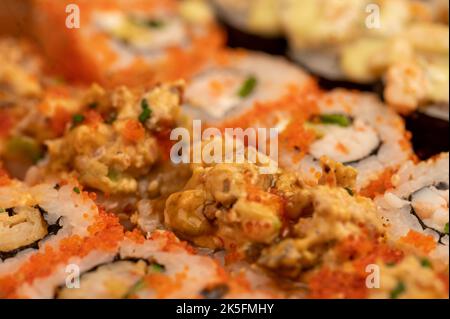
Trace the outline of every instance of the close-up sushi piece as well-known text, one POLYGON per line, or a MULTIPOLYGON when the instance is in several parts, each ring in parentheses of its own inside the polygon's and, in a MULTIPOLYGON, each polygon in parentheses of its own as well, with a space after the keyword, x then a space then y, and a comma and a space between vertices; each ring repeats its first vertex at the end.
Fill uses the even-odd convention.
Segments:
POLYGON ((377 197, 376 202, 379 207, 379 212, 388 228, 392 238, 401 243, 411 246, 434 259, 448 265, 449 255, 449 154, 445 153, 427 161, 418 163, 408 162, 392 177, 392 187, 384 195, 377 197))
POLYGON ((183 109, 188 114, 195 120, 201 120, 211 125, 219 125, 230 118, 238 117, 253 108, 256 103, 276 101, 282 98, 293 88, 302 89, 310 83, 311 78, 299 68, 284 59, 265 54, 242 50, 228 50, 219 54, 204 68, 187 81, 183 109))
POLYGON ((403 163, 414 156, 410 143, 410 135, 405 129, 405 125, 401 117, 385 105, 373 94, 353 92, 344 90, 335 90, 328 93, 317 89, 314 85, 310 85, 305 91, 293 90, 275 102, 256 103, 255 107, 238 117, 229 119, 223 123, 223 127, 242 128, 257 127, 277 128, 279 132, 279 163, 284 168, 296 172, 307 182, 316 183, 327 174, 321 163, 324 157, 354 168, 359 172, 355 190, 367 196, 372 197, 384 191, 384 180, 392 174, 403 163))
POLYGON ((309 0, 303 1, 287 0, 282 2, 282 17, 291 45, 292 57, 314 73, 332 80, 347 80, 359 83, 373 83, 382 78, 385 84, 384 96, 389 105, 401 113, 408 114, 425 105, 446 102, 448 111, 448 89, 449 83, 448 66, 448 25, 434 19, 432 7, 429 3, 409 0, 349 1, 319 1, 309 0))
POLYGON ((38 278, 45 277, 55 267, 73 257, 81 257, 95 250, 108 252, 111 248, 117 246, 123 235, 123 231, 116 217, 108 214, 99 209, 87 193, 82 191, 81 187, 77 183, 65 181, 55 184, 41 184, 31 187, 14 180, 3 181, 0 187, 0 298, 17 296, 17 289, 24 283, 31 283, 38 278))
POLYGON ((246 1, 232 0, 211 0, 210 2, 216 13, 218 19, 224 27, 227 33, 227 45, 233 48, 245 48, 251 50, 257 50, 272 54, 283 55, 287 52, 287 42, 283 34, 281 19, 279 15, 279 4, 277 0, 250 0, 246 1))
POLYGON ((117 250, 115 255, 102 255, 96 252, 82 259, 69 261, 80 267, 79 287, 75 288, 66 285, 65 279, 67 274, 60 270, 47 277, 36 281, 32 284, 25 284, 18 290, 18 294, 30 298, 86 299, 175 299, 200 298, 211 299, 234 298, 272 298, 277 296, 274 292, 251 289, 244 279, 233 278, 215 259, 198 253, 195 249, 186 243, 181 241, 172 233, 165 231, 156 231, 147 239, 137 232, 127 233, 125 239, 117 250), (97 255, 97 261, 93 262, 94 255, 97 255))
POLYGON ((71 80, 87 82, 95 81, 104 85, 133 84, 137 85, 165 80, 175 80, 189 76, 190 72, 200 66, 206 56, 221 46, 223 41, 222 32, 215 26, 212 14, 208 14, 208 9, 200 4, 183 6, 181 2, 172 0, 137 0, 89 1, 85 0, 67 1, 35 0, 33 4, 35 32, 38 40, 51 63, 48 64, 53 70, 71 80), (73 9, 73 23, 79 23, 79 26, 66 26, 68 17, 66 11, 67 6, 73 9))

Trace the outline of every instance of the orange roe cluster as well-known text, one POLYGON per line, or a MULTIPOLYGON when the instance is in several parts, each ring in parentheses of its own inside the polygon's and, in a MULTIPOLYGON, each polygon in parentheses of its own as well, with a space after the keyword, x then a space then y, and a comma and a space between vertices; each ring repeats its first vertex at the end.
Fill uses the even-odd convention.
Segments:
POLYGON ((144 244, 145 242, 145 238, 141 232, 137 229, 132 230, 134 231, 127 231, 125 234, 125 238, 126 238, 138 244, 144 244))
POLYGON ((153 232, 150 237, 149 239, 151 240, 160 241, 164 241, 164 245, 161 249, 166 252, 171 252, 178 251, 182 250, 190 254, 195 254, 196 252, 195 248, 194 248, 188 243, 179 239, 178 238, 174 233, 165 231, 161 231, 163 232, 153 232))
POLYGON ((39 278, 44 278, 52 273, 56 267, 68 262, 70 258, 77 257, 83 258, 93 251, 101 251, 114 252, 124 237, 124 232, 117 217, 104 211, 100 211, 93 225, 89 227, 89 237, 72 236, 61 240, 57 248, 48 247, 43 251, 32 255, 16 272, 0 278, 0 298, 19 298, 15 291, 21 286, 26 283, 30 283, 39 278))
POLYGON ((367 265, 382 262, 386 264, 395 264, 399 262, 403 259, 404 255, 402 251, 392 248, 380 238, 375 239, 364 236, 350 236, 345 240, 338 244, 335 251, 339 262, 350 262, 352 266, 352 271, 337 270, 325 267, 314 273, 309 279, 309 298, 318 299, 331 299, 335 298, 352 299, 362 299, 368 297, 368 289, 366 286, 366 280, 367 276, 366 269, 367 265))
POLYGON ((430 235, 426 235, 413 230, 410 230, 407 235, 401 238, 400 238, 399 242, 403 244, 410 245, 414 247, 420 251, 425 254, 428 254, 436 248, 437 244, 434 238, 430 235))
POLYGON ((367 197, 372 199, 379 195, 383 194, 388 190, 393 188, 392 179, 393 175, 395 174, 395 170, 393 169, 387 169, 375 180, 372 181, 365 187, 360 191, 360 195, 363 196, 367 197))
POLYGON ((289 123, 280 135, 279 138, 281 148, 285 150, 293 150, 298 152, 298 161, 309 150, 309 146, 315 141, 316 137, 315 133, 304 125, 311 117, 320 113, 318 102, 323 93, 318 86, 316 80, 310 80, 305 86, 301 88, 291 85, 288 89, 286 95, 276 101, 262 102, 256 102, 252 109, 237 118, 226 121, 221 125, 222 131, 229 127, 246 129, 253 127, 276 127, 279 122, 286 118, 290 119, 289 123))

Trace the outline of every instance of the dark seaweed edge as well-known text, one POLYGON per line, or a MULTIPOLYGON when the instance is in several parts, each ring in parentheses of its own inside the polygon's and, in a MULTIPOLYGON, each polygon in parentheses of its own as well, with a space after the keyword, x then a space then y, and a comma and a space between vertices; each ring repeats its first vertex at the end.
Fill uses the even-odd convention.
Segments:
MULTIPOLYGON (((129 257, 125 258, 121 258, 119 254, 117 254, 113 259, 112 261, 99 264, 85 271, 80 274, 80 282, 83 278, 83 276, 87 275, 87 274, 95 272, 100 269, 100 268, 105 266, 114 264, 118 262, 131 262, 136 264, 141 261, 145 262, 147 266, 149 266, 153 263, 148 260, 149 259, 139 258, 135 258, 129 257)), ((59 295, 62 290, 66 288, 64 284, 62 284, 56 287, 53 295, 53 299, 59 299, 59 295)))
POLYGON ((431 187, 437 187, 437 186, 442 183, 435 183, 437 184, 433 184, 426 186, 423 187, 409 195, 410 196, 406 199, 410 202, 410 214, 414 216, 424 231, 426 230, 430 230, 436 233, 439 237, 438 243, 442 245, 445 245, 442 240, 445 237, 449 235, 445 233, 427 225, 426 225, 418 215, 415 210, 412 204, 413 196, 418 192, 426 188, 431 187))
MULTIPOLYGON (((20 252, 30 249, 39 250, 39 243, 47 239, 51 236, 57 235, 62 226, 60 225, 61 217, 59 217, 55 224, 47 225, 47 235, 40 239, 28 245, 6 252, 0 252, 0 260, 3 262, 8 259, 16 257, 20 252)), ((38 210, 43 218, 47 223, 46 216, 48 216, 48 212, 38 205, 33 207, 38 210)), ((9 213, 15 208, 4 209, 9 213)))

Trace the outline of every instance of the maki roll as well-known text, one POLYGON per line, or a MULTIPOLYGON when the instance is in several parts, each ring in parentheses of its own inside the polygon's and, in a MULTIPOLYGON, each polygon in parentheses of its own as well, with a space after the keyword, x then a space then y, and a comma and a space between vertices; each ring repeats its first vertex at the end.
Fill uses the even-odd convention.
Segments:
POLYGON ((0 186, 0 297, 7 297, 17 296, 17 289, 25 282, 32 282, 38 278, 45 277, 58 263, 62 263, 72 257, 86 254, 95 248, 108 250, 120 240, 122 231, 118 221, 100 210, 89 196, 76 183, 42 184, 30 187, 13 180, 0 186), (96 247, 91 245, 97 240, 104 241, 96 247))
POLYGON ((408 246, 412 246, 423 254, 427 255, 447 265, 449 261, 449 231, 448 227, 449 219, 449 154, 445 153, 427 161, 416 164, 410 162, 406 163, 392 179, 393 188, 375 200, 379 208, 379 213, 387 226, 392 239, 408 246))
POLYGON ((240 51, 225 51, 205 68, 189 80, 185 92, 185 102, 183 108, 192 118, 203 120, 212 125, 226 122, 228 119, 238 117, 251 109, 259 102, 275 101, 286 95, 292 87, 302 88, 310 82, 309 76, 300 69, 283 59, 264 54, 238 50, 240 51))
POLYGON ((448 91, 449 82, 448 69, 448 25, 435 17, 432 3, 406 0, 388 0, 370 1, 365 0, 327 1, 306 1, 284 0, 282 4, 281 17, 290 42, 292 58, 314 73, 329 80, 338 81, 348 81, 361 84, 374 84, 381 79, 384 83, 384 97, 388 105, 403 114, 408 114, 419 109, 424 110, 429 106, 443 102, 447 104, 447 109, 442 114, 448 113, 448 91))
POLYGON ((309 180, 324 176, 329 168, 320 164, 321 159, 325 157, 356 169, 358 173, 356 184, 356 190, 370 197, 383 190, 377 188, 390 173, 398 169, 401 164, 414 156, 409 140, 409 134, 405 129, 403 120, 379 101, 376 97, 370 94, 356 93, 340 90, 336 90, 325 95, 317 100, 317 110, 306 119, 304 126, 310 139, 308 144, 296 137, 296 123, 288 125, 285 131, 281 133, 281 139, 286 138, 291 148, 282 150, 281 161, 282 165, 299 172, 303 177, 309 180))
POLYGON ((209 15, 196 6, 184 9, 178 1, 170 0, 135 0, 129 1, 117 0, 111 1, 107 0, 93 1, 80 0, 76 1, 61 1, 35 0, 33 9, 37 36, 46 54, 51 60, 54 71, 64 75, 71 80, 89 82, 95 81, 105 85, 131 84, 137 85, 165 80, 174 80, 188 76, 191 71, 200 65, 205 57, 222 45, 223 39, 221 31, 217 28, 209 15), (65 9, 68 4, 77 6, 81 12, 80 21, 81 28, 64 28, 66 17, 65 9))
POLYGON ((137 232, 127 233, 117 252, 116 256, 104 256, 93 263, 92 255, 78 261, 82 270, 78 289, 73 289, 64 284, 65 275, 62 271, 56 272, 48 278, 37 281, 32 285, 23 285, 19 292, 30 298, 89 299, 132 299, 215 298, 263 298, 273 297, 270 293, 266 293, 249 289, 244 283, 235 279, 222 268, 217 261, 208 256, 197 254, 192 247, 176 238, 172 233, 165 231, 156 231, 147 240, 137 232))
POLYGON ((409 140, 410 136, 401 117, 381 103, 374 95, 367 93, 359 93, 342 90, 337 90, 326 93, 311 85, 302 91, 294 90, 277 101, 265 103, 259 103, 251 110, 238 117, 225 122, 224 127, 237 127, 245 129, 249 127, 276 127, 279 132, 279 162, 281 167, 298 173, 305 182, 315 184, 343 165, 353 167, 357 172, 356 191, 367 196, 372 197, 385 191, 385 182, 401 164, 414 156, 409 140), (332 168, 327 164, 330 160, 339 163, 331 163, 332 168))
POLYGON ((228 46, 235 48, 245 48, 251 50, 257 50, 272 54, 285 55, 287 48, 287 42, 283 36, 281 21, 279 15, 279 4, 277 0, 253 0, 247 1, 225 0, 214 0, 211 1, 220 20, 225 27, 227 32, 228 46))
POLYGON ((212 2, 221 17, 236 28, 245 31, 267 37, 279 36, 282 32, 280 19, 278 15, 278 4, 276 0, 253 0, 247 1, 225 0, 213 0, 212 2))

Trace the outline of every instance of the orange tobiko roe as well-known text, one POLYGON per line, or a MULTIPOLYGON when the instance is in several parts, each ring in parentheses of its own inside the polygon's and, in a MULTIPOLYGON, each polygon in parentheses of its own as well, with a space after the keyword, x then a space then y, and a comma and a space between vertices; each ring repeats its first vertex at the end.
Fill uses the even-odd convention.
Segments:
POLYGON ((395 171, 392 169, 387 169, 375 180, 372 181, 365 187, 360 191, 360 195, 363 196, 370 198, 374 198, 379 195, 383 194, 388 190, 393 188, 392 179, 393 176, 395 171))
POLYGON ((436 248, 437 244, 434 238, 430 235, 426 235, 413 230, 410 230, 407 235, 401 238, 400 238, 399 242, 405 244, 410 245, 418 249, 422 252, 426 254, 428 254, 436 248))
POLYGON ((315 299, 343 298, 350 299, 360 299, 368 297, 368 289, 366 285, 366 280, 367 276, 366 269, 367 265, 379 262, 396 264, 402 260, 404 256, 403 252, 391 247, 380 238, 371 238, 368 236, 350 236, 345 240, 338 244, 335 251, 339 261, 343 262, 350 262, 352 266, 352 271, 337 270, 324 267, 313 274, 309 280, 309 284, 310 292, 308 297, 315 299))
POLYGON ((30 283, 39 278, 49 276, 56 267, 67 262, 70 258, 77 257, 86 257, 90 252, 97 251, 101 251, 114 252, 124 237, 124 232, 117 217, 104 211, 100 211, 93 225, 88 228, 90 235, 89 237, 72 236, 61 240, 57 247, 48 247, 43 251, 32 255, 16 272, 0 278, 0 298, 21 298, 16 294, 16 290, 23 284, 30 283))
POLYGON ((122 137, 126 140, 130 142, 137 142, 144 138, 145 136, 145 129, 141 123, 135 120, 130 119, 126 122, 125 126, 122 131, 122 137))

